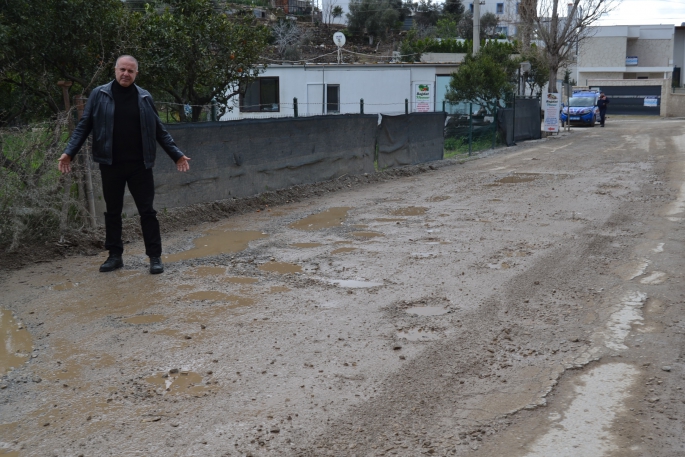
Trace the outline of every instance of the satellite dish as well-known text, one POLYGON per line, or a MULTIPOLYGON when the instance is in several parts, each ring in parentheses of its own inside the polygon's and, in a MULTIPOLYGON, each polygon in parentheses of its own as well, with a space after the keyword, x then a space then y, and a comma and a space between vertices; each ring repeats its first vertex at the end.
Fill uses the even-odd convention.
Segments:
POLYGON ((344 34, 341 32, 336 32, 333 36, 333 40, 336 46, 340 47, 344 46, 346 42, 346 38, 344 34))

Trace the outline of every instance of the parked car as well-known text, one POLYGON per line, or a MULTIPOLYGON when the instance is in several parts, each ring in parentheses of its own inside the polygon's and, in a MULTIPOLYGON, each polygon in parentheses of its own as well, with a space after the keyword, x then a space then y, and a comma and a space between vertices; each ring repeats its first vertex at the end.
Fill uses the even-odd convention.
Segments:
POLYGON ((594 127, 599 120, 599 108, 597 107, 598 93, 594 92, 576 92, 569 99, 568 106, 562 105, 562 110, 560 116, 562 126, 569 122, 572 124, 578 124, 587 125, 594 127))

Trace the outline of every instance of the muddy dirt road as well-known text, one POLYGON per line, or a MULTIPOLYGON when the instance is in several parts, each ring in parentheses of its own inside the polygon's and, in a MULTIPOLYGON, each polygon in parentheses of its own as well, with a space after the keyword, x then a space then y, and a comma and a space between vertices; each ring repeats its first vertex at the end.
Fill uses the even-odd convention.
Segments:
POLYGON ((684 456, 685 300, 683 285, 685 200, 685 121, 613 118, 606 128, 577 129, 560 137, 528 143, 459 165, 446 161, 425 172, 368 184, 363 177, 333 193, 182 230, 165 238, 166 274, 150 277, 140 242, 127 245, 124 270, 104 275, 96 271, 105 256, 75 257, 1 274, 0 293, 3 344, 0 348, 0 453, 18 456, 301 456, 456 455, 524 457, 575 456, 684 456))

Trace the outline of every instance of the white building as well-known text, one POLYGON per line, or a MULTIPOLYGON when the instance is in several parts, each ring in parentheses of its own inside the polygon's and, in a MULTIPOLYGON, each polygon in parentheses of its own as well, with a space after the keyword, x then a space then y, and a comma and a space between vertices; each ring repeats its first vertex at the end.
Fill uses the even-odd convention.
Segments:
POLYGON ((234 110, 221 119, 294 116, 296 98, 298 116, 328 114, 360 113, 362 98, 364 114, 382 113, 387 114, 405 113, 405 108, 410 112, 441 111, 451 73, 457 70, 459 63, 388 63, 384 64, 332 64, 270 65, 236 102, 234 110))
MULTIPOLYGON (((499 20, 499 24, 497 29, 497 33, 502 33, 509 37, 516 36, 516 27, 520 19, 519 12, 519 2, 515 0, 483 0, 480 5, 480 12, 481 16, 487 13, 492 13, 496 15, 499 20)), ((469 11, 473 14, 474 8, 472 0, 468 2, 464 1, 465 10, 469 11)))

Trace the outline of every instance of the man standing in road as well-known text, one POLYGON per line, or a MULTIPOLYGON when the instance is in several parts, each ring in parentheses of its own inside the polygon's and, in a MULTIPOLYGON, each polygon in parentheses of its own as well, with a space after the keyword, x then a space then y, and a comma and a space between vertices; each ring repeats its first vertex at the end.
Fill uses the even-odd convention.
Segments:
POLYGON ((600 126, 603 127, 605 126, 605 122, 607 107, 610 101, 605 95, 604 93, 600 93, 600 96, 597 102, 597 105, 599 109, 600 117, 600 126))
POLYGON ((63 173, 71 172, 71 160, 77 154, 91 132, 93 132, 92 152, 94 161, 99 164, 102 180, 103 194, 106 205, 105 221, 106 233, 105 247, 109 252, 109 257, 100 267, 100 272, 109 272, 123 267, 122 216, 125 186, 127 185, 138 210, 147 255, 150 259, 150 273, 158 274, 164 271, 161 259, 161 238, 159 225, 153 205, 154 195, 154 182, 152 170, 155 160, 157 141, 175 163, 179 172, 189 171, 189 159, 178 148, 160 120, 150 93, 134 84, 138 71, 138 62, 133 56, 123 55, 117 59, 115 66, 115 81, 95 88, 88 99, 82 118, 73 133, 64 152, 59 159, 59 170, 63 173))

